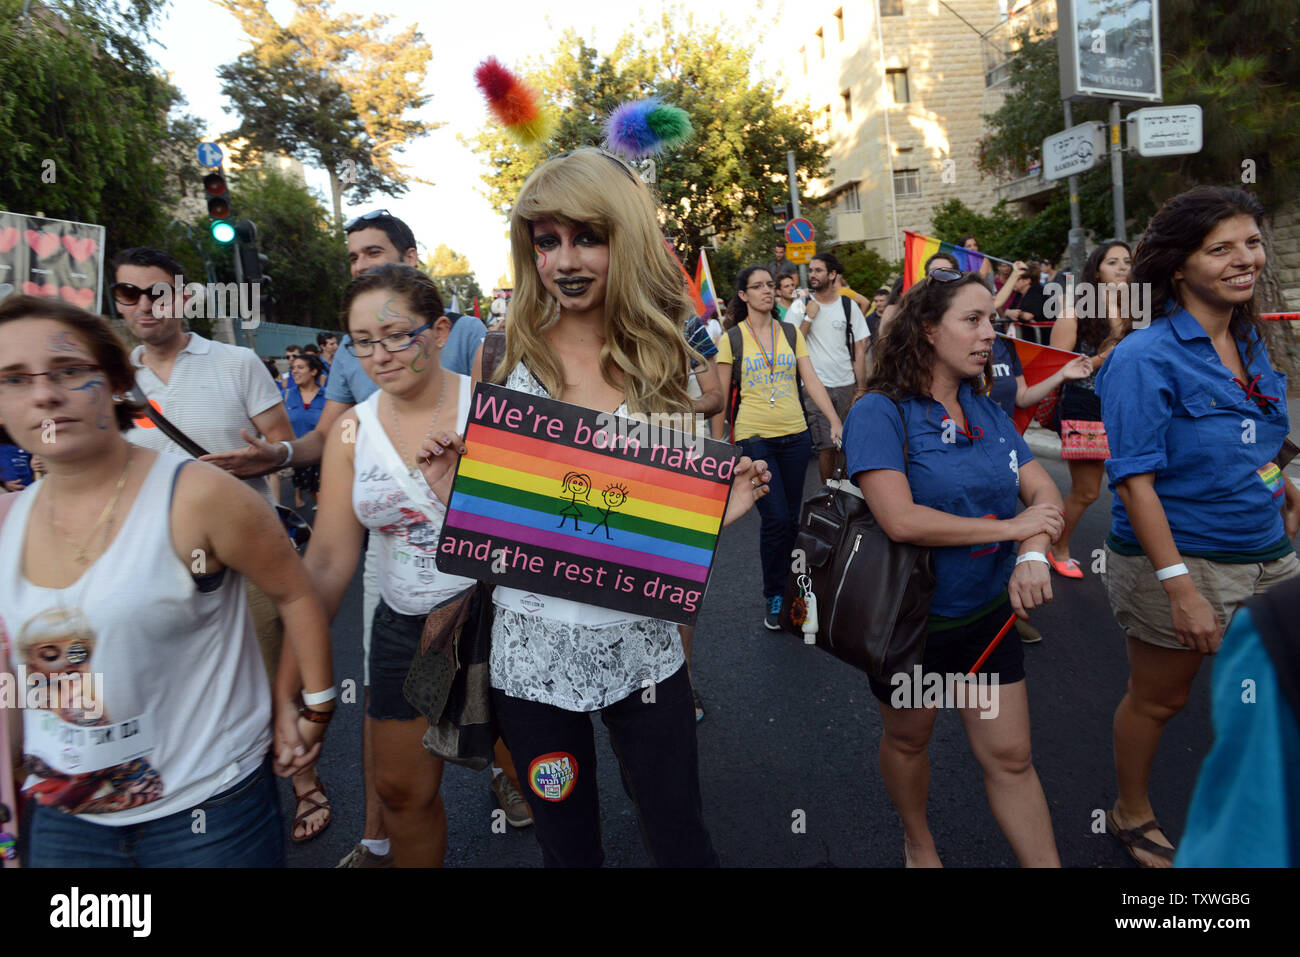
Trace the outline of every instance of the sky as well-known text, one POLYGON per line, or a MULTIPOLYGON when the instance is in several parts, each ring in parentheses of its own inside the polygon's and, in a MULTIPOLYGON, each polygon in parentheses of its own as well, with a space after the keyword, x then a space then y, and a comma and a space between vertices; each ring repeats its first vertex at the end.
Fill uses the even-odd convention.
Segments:
MULTIPOLYGON (((481 286, 488 292, 507 268, 506 225, 484 198, 483 165, 471 149, 457 141, 458 134, 472 137, 488 120, 487 108, 471 76, 477 63, 491 54, 510 67, 552 50, 559 35, 571 25, 601 51, 611 48, 623 31, 641 20, 639 12, 658 19, 661 0, 608 0, 563 4, 544 4, 515 0, 476 3, 457 0, 335 0, 334 11, 389 14, 394 32, 414 22, 433 49, 424 90, 433 97, 418 117, 446 125, 409 146, 399 160, 435 186, 413 184, 406 195, 393 199, 377 195, 356 207, 344 204, 344 218, 384 207, 410 224, 424 253, 444 243, 468 258, 481 286)), ((238 117, 225 111, 216 70, 248 48, 249 42, 234 17, 209 0, 173 0, 165 22, 154 34, 160 41, 151 53, 188 101, 185 111, 202 119, 212 140, 239 125, 238 117)), ((725 21, 738 27, 753 16, 778 17, 786 0, 690 0, 688 7, 699 24, 725 21)), ((292 0, 270 0, 268 7, 279 23, 288 24, 295 6, 292 0)), ((328 176, 308 166, 307 181, 329 205, 328 176)))

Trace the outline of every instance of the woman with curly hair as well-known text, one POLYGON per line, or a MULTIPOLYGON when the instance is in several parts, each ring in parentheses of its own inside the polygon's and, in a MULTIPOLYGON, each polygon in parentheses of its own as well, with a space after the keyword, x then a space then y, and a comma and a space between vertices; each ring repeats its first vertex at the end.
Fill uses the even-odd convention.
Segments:
MULTIPOLYGON (((624 786, 634 803, 652 862, 660 866, 705 866, 719 863, 703 821, 692 696, 677 628, 672 623, 497 585, 490 665, 493 705, 504 739, 518 767, 527 770, 527 795, 546 866, 597 866, 603 861, 591 712, 599 711, 620 761, 624 786)), ((650 193, 628 165, 610 153, 587 147, 550 158, 529 175, 511 212, 511 246, 517 286, 511 305, 503 362, 494 370, 493 381, 512 389, 618 415, 669 413, 690 424, 692 404, 685 387, 693 354, 680 333, 689 309, 680 274, 664 246, 650 193)), ((739 460, 724 525, 736 519, 767 491, 765 463, 739 460)), ((475 378, 482 378, 482 348, 475 362, 475 378)))
MULTIPOLYGON (((890 539, 931 548, 938 585, 932 602, 921 672, 944 679, 966 674, 1013 612, 1020 617, 1052 598, 1045 549, 1062 528, 1061 497, 1054 484, 988 391, 996 314, 991 293, 978 275, 937 268, 904 295, 863 396, 848 414, 844 435, 849 474, 890 539)), ((996 683, 992 709, 954 695, 971 747, 982 768, 991 810, 1023 866, 1059 866, 1047 804, 1031 759, 1029 713, 1021 642, 1001 641, 980 671, 996 683)), ((884 721, 879 756, 883 779, 903 822, 906 866, 939 866, 939 856, 925 818, 929 781, 928 744, 937 714, 931 704, 919 709, 913 674, 899 673, 887 683, 870 680, 884 721)))
POLYGON ((1109 450, 1095 385, 1096 375, 1120 337, 1125 319, 1121 305, 1128 302, 1128 295, 1121 295, 1119 285, 1127 283, 1132 254, 1127 243, 1112 241, 1099 245, 1087 259, 1075 297, 1075 308, 1067 310, 1052 326, 1050 344, 1054 348, 1088 355, 1092 373, 1085 379, 1066 382, 1062 387, 1060 402, 1062 457, 1069 467, 1072 487, 1065 501, 1065 529, 1048 554, 1053 569, 1065 578, 1080 579, 1084 574, 1077 560, 1070 557, 1070 537, 1087 508, 1097 500, 1109 450))
POLYGON ((1175 196, 1153 217, 1134 254, 1132 280, 1150 285, 1153 320, 1148 328, 1135 331, 1130 320, 1096 382, 1111 453, 1106 465, 1113 496, 1111 531, 1106 542, 1106 584, 1111 607, 1126 636, 1131 678, 1113 719, 1118 799, 1106 818, 1110 829, 1142 867, 1171 867, 1174 849, 1154 816, 1148 791, 1150 773, 1165 724, 1184 707, 1203 659, 1217 652, 1228 620, 1247 599, 1300 572, 1291 539, 1300 527, 1300 494, 1279 468, 1278 457, 1289 430, 1285 377, 1271 366, 1255 299, 1255 284, 1266 262, 1259 201, 1242 190, 1203 186, 1175 196))

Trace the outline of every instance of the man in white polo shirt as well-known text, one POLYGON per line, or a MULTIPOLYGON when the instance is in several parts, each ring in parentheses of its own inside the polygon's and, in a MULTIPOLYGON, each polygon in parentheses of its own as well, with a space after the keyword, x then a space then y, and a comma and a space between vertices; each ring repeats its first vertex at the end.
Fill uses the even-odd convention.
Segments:
MULTIPOLYGON (((865 356, 869 331, 861 310, 855 300, 839 294, 837 281, 844 268, 834 253, 817 253, 809 263, 809 286, 813 296, 805 306, 805 314, 800 329, 805 338, 813 368, 825 387, 841 420, 845 418, 854 399, 866 387, 865 356)), ((812 402, 806 399, 805 407, 814 449, 819 454, 819 469, 822 481, 829 479, 833 473, 838 452, 831 440, 829 423, 812 402)))

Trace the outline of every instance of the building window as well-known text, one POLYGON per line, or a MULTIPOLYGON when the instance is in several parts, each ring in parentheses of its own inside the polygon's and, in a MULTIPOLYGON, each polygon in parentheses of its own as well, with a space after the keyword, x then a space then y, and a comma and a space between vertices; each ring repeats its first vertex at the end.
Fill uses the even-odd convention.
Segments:
POLYGON ((852 117, 851 94, 851 90, 846 90, 841 93, 841 98, 843 103, 844 113, 846 121, 851 121, 852 117))
POLYGON ((815 34, 818 40, 819 50, 819 58, 824 59, 825 57, 825 47, 824 32, 822 28, 819 28, 815 34))
POLYGON ((893 173, 894 195, 898 197, 912 197, 921 195, 919 169, 895 169, 893 173))
POLYGON ((861 213, 861 208, 858 183, 853 183, 846 188, 842 194, 843 205, 845 213, 861 213))
POLYGON ((903 16, 903 7, 902 0, 879 0, 880 16, 903 16))
POLYGON ((806 47, 801 47, 799 51, 802 63, 802 72, 805 77, 808 73, 808 64, 806 47))
POLYGON ((845 38, 845 32, 844 23, 843 10, 842 8, 835 11, 834 18, 836 22, 838 34, 838 41, 843 42, 845 38))
POLYGON ((886 71, 886 78, 891 94, 892 104, 897 105, 902 105, 910 102, 910 94, 907 73, 907 68, 901 69, 890 69, 886 71))

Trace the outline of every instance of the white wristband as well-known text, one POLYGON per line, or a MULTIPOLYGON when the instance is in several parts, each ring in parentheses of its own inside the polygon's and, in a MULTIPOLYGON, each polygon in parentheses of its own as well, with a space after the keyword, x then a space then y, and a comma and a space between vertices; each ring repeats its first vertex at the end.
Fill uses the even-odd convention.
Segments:
POLYGON ((1162 582, 1175 577, 1190 574, 1186 564, 1179 563, 1156 570, 1155 574, 1158 581, 1162 582))
POLYGON ((303 692, 301 696, 304 703, 309 706, 322 704, 335 699, 337 695, 336 687, 331 687, 323 691, 312 693, 303 692))
POLYGON ((1028 552, 1018 556, 1015 563, 1017 566, 1023 563, 1031 561, 1035 561, 1048 564, 1048 560, 1044 554, 1040 552, 1028 552))
POLYGON ((280 443, 285 449, 287 453, 285 458, 279 463, 279 467, 287 466, 294 456, 294 450, 291 442, 287 441, 281 441, 280 443))

